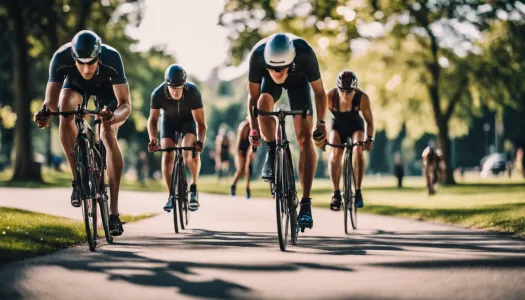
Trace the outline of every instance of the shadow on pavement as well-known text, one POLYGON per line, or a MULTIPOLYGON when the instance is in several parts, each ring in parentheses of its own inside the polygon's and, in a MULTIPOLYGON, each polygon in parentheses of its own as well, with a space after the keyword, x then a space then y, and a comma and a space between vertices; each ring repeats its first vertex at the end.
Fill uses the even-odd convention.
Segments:
MULTIPOLYGON (((150 238, 138 235, 125 236, 126 241, 103 246, 93 253, 74 251, 70 254, 63 253, 24 262, 32 266, 58 266, 68 270, 89 272, 103 274, 111 281, 122 281, 141 286, 173 288, 175 293, 202 298, 226 298, 233 299, 246 298, 252 290, 248 287, 229 280, 225 277, 210 276, 208 271, 218 270, 232 272, 259 272, 267 274, 311 270, 322 270, 338 272, 354 272, 354 269, 331 263, 320 263, 323 258, 310 262, 270 262, 230 263, 196 262, 177 260, 177 250, 217 250, 242 247, 280 252, 275 233, 222 232, 209 230, 192 230, 178 235, 168 234, 150 238), (155 255, 157 250, 165 252, 173 251, 173 256, 166 260, 149 257, 155 255), (118 246, 119 250, 111 249, 118 246)), ((375 267, 409 269, 439 269, 496 268, 512 269, 525 268, 525 244, 522 240, 505 238, 498 234, 487 232, 466 231, 416 232, 397 232, 381 231, 367 232, 363 230, 350 235, 335 237, 300 235, 299 246, 289 246, 290 252, 306 252, 319 255, 348 255, 387 256, 384 251, 392 251, 392 255, 399 258, 397 262, 365 263, 364 266, 375 267), (468 259, 450 259, 450 255, 457 253, 473 256, 468 259), (448 253, 448 258, 440 259, 429 255, 448 253), (398 255, 402 252, 410 254, 405 257, 398 255)), ((23 298, 19 286, 25 280, 24 269, 10 268, 14 271, 7 276, 0 268, 0 277, 7 278, 0 285, 0 298, 16 299, 23 298)), ((283 256, 294 257, 295 253, 282 253, 283 256)))

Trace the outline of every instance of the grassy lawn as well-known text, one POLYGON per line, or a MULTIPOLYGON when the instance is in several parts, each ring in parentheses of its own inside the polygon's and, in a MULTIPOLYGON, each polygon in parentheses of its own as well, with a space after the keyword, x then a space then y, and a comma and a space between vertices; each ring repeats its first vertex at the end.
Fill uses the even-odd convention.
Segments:
MULTIPOLYGON (((476 174, 468 174, 463 178, 457 178, 459 185, 439 187, 437 195, 429 198, 426 192, 422 177, 406 177, 403 190, 395 188, 395 179, 391 176, 381 177, 371 176, 365 177, 363 192, 365 199, 365 207, 363 212, 456 224, 467 227, 479 228, 525 236, 525 180, 518 175, 510 179, 506 177, 494 177, 482 179, 476 174)), ((327 179, 315 179, 312 192, 313 204, 318 207, 328 208, 332 190, 331 182, 327 179)), ((230 183, 224 182, 218 183, 216 176, 202 176, 199 181, 199 191, 208 193, 229 195, 230 191, 230 183)), ((23 187, 70 186, 70 178, 68 173, 58 173, 45 169, 44 177, 48 185, 23 183, 23 187)), ((127 190, 167 191, 162 181, 148 181, 144 186, 132 181, 124 180, 121 188, 127 190)), ((252 197, 270 197, 269 184, 258 179, 251 182, 252 197)), ((237 186, 237 196, 245 196, 245 183, 243 179, 237 186)), ((9 186, 13 184, 1 181, 10 178, 10 173, 0 173, 0 186, 9 186)), ((299 182, 296 187, 300 188, 299 182)))
MULTIPOLYGON (((22 259, 55 251, 79 243, 85 242, 85 230, 84 223, 80 221, 17 209, 0 207, 0 264, 10 261, 22 259)), ((150 217, 154 215, 145 215, 133 216, 123 215, 120 219, 124 222, 131 222, 150 217)), ((103 230, 98 233, 103 237, 103 230)))

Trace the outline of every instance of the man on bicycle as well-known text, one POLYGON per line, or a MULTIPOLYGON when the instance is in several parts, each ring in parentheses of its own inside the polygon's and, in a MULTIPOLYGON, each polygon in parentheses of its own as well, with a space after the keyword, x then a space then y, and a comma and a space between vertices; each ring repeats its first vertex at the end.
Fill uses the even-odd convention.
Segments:
MULTIPOLYGON (((199 89, 192 83, 187 81, 186 71, 179 65, 173 64, 166 69, 164 82, 153 91, 151 96, 150 115, 148 121, 148 128, 149 140, 148 149, 151 153, 160 148, 175 147, 182 143, 182 147, 191 147, 195 144, 197 152, 202 152, 206 136, 207 127, 205 121, 202 99, 199 89), (157 124, 160 117, 161 121, 161 137, 160 146, 157 137, 157 124)), ((189 211, 196 211, 199 206, 197 187, 197 181, 201 165, 200 156, 192 157, 192 152, 185 152, 183 158, 191 173, 191 177, 189 211)), ((164 152, 162 156, 162 172, 169 190, 172 182, 172 172, 174 161, 174 152, 164 152)), ((163 209, 167 211, 172 209, 174 199, 170 197, 163 209)))
POLYGON ((262 172, 263 179, 270 181, 274 175, 274 164, 276 148, 276 123, 273 117, 261 116, 258 123, 253 115, 252 108, 256 106, 261 110, 272 111, 275 103, 281 98, 282 88, 287 89, 291 110, 303 110, 306 105, 311 113, 306 119, 298 117, 294 119, 294 124, 297 140, 300 150, 299 167, 298 167, 303 193, 300 210, 298 217, 299 226, 312 228, 313 224, 310 193, 311 187, 317 164, 317 157, 312 140, 313 119, 310 92, 310 86, 313 88, 317 114, 316 129, 319 133, 318 141, 323 142, 326 138, 326 132, 324 120, 327 104, 327 100, 320 73, 317 58, 313 50, 305 40, 288 33, 277 33, 258 42, 252 50, 249 67, 249 98, 248 109, 250 117, 250 141, 254 147, 261 145, 259 130, 268 146, 268 151, 262 172))
MULTIPOLYGON (((101 109, 102 124, 101 131, 101 138, 107 150, 107 163, 111 203, 109 224, 111 235, 121 235, 124 231, 119 216, 118 201, 120 182, 124 163, 121 151, 117 141, 118 128, 124 123, 130 114, 131 110, 130 94, 122 60, 118 51, 108 45, 102 43, 101 38, 92 31, 84 30, 77 33, 71 42, 64 45, 56 51, 50 63, 49 74, 44 103, 51 111, 73 111, 80 105, 86 106, 90 96, 94 95, 97 108, 101 109)), ((80 193, 76 184, 76 167, 72 153, 77 134, 77 130, 73 115, 66 117, 60 117, 59 129, 62 146, 73 174, 71 204, 75 207, 81 206, 80 193)), ((39 128, 45 128, 51 123, 52 117, 46 112, 42 110, 34 115, 39 128)))
POLYGON ((423 172, 426 182, 429 195, 434 195, 436 192, 435 186, 438 181, 438 176, 441 170, 444 170, 444 163, 442 154, 441 150, 437 148, 434 140, 431 140, 428 145, 424 150, 422 154, 423 172))
MULTIPOLYGON (((333 115, 332 128, 328 142, 335 144, 345 144, 350 136, 353 143, 359 142, 365 141, 364 149, 371 150, 373 141, 374 127, 373 118, 368 95, 358 87, 358 79, 355 73, 351 71, 343 71, 338 74, 336 82, 336 88, 329 90, 327 94, 328 100, 328 104, 333 115), (365 126, 364 121, 366 121, 366 127, 367 139, 365 140, 365 126)), ((340 210, 341 202, 341 195, 339 187, 341 174, 341 165, 344 149, 332 148, 329 160, 329 172, 334 191, 332 197, 330 208, 335 211, 340 210)), ((356 182, 355 204, 357 208, 362 208, 364 204, 361 188, 363 178, 365 171, 365 163, 362 146, 358 146, 353 148, 354 170, 356 182)))

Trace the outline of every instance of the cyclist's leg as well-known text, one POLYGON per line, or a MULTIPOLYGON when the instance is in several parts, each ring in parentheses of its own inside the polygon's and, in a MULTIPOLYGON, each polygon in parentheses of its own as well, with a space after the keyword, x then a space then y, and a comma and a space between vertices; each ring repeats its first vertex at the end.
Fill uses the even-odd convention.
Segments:
MULTIPOLYGON (((266 143, 268 148, 268 152, 263 166, 262 175, 263 179, 268 180, 272 180, 273 176, 274 163, 276 144, 275 136, 276 132, 276 122, 274 117, 270 116, 259 116, 259 125, 262 136, 266 143)), ((276 84, 270 79, 263 78, 261 86, 261 93, 257 105, 258 109, 268 111, 272 111, 275 103, 279 100, 282 93, 282 87, 276 84)))
MULTIPOLYGON (((106 148, 106 157, 110 196, 110 211, 111 215, 119 215, 118 200, 121 179, 124 166, 124 162, 122 153, 117 140, 118 132, 119 127, 125 122, 121 122, 110 126, 106 126, 102 125, 100 133, 103 142, 106 148)), ((99 109, 106 105, 112 112, 116 110, 118 104, 111 85, 106 85, 96 97, 96 105, 99 109)))
POLYGON ((235 162, 236 172, 233 179, 232 185, 235 186, 240 178, 241 176, 245 174, 245 165, 247 158, 247 151, 241 150, 243 149, 238 149, 238 150, 235 156, 235 162))
MULTIPOLYGON (((353 150, 353 160, 354 170, 356 178, 356 188, 358 191, 361 187, 365 171, 365 161, 363 153, 363 146, 356 146, 353 150)), ((352 142, 360 142, 364 141, 364 131, 359 130, 352 133, 352 142)))
MULTIPOLYGON (((333 148, 332 147, 329 159, 329 172, 330 178, 333 184, 334 191, 340 189, 340 178, 342 166, 342 157, 345 149, 333 148)), ((329 142, 333 144, 341 144, 342 142, 340 135, 336 129, 333 129, 330 134, 329 138, 329 142)))
MULTIPOLYGON (((161 148, 173 147, 177 146, 177 140, 175 136, 175 131, 177 128, 175 120, 164 113, 162 113, 161 118, 161 148)), ((162 160, 161 169, 168 191, 171 187, 172 181, 172 172, 174 161, 175 152, 162 152, 162 160)))
MULTIPOLYGON (((261 86, 261 94, 257 103, 257 108, 262 110, 269 111, 273 111, 274 104, 280 99, 282 92, 282 88, 276 84, 270 79, 263 78, 261 86)), ((260 129, 263 138, 267 143, 275 140, 276 126, 276 122, 274 117, 270 116, 260 116, 258 117, 260 129)))
MULTIPOLYGON (((188 207, 190 211, 196 211, 199 206, 197 186, 198 178, 200 171, 201 164, 199 152, 196 157, 192 157, 192 152, 186 150, 183 154, 183 158, 185 163, 188 167, 190 171, 191 175, 191 180, 189 190, 189 205, 188 207)), ((182 147, 192 147, 197 140, 196 133, 196 123, 192 120, 184 124, 181 132, 182 136, 182 147)))
MULTIPOLYGON (((300 149, 300 155, 298 167, 301 184, 303 192, 303 198, 310 198, 311 187, 316 169, 317 165, 317 153, 316 153, 312 138, 313 124, 313 117, 311 113, 305 120, 299 116, 294 117, 294 124, 297 141, 300 149)), ((288 94, 291 110, 302 110, 306 105, 312 113, 312 105, 310 91, 310 86, 305 76, 303 76, 297 80, 294 80, 286 84, 289 86, 288 90, 288 94)))
MULTIPOLYGON (((191 180, 190 184, 197 184, 199 172, 200 172, 201 164, 200 155, 197 153, 196 157, 192 157, 192 151, 183 151, 183 158, 186 165, 189 169, 191 174, 191 180)), ((196 127, 195 123, 192 119, 191 121, 184 124, 182 130, 182 147, 192 147, 197 140, 196 135, 196 127)))
POLYGON ((244 164, 244 173, 246 180, 246 187, 248 190, 250 186, 251 168, 251 163, 253 160, 254 153, 252 147, 248 147, 248 148, 245 153, 244 158, 245 158, 244 163, 243 165, 241 164, 241 168, 244 164))
MULTIPOLYGON (((73 175, 73 179, 76 179, 76 167, 73 155, 73 148, 77 134, 77 129, 75 123, 74 116, 73 115, 66 117, 60 116, 59 130, 60 138, 64 153, 67 158, 73 175)), ((72 84, 69 77, 67 77, 64 83, 59 96, 59 107, 60 111, 71 111, 76 109, 78 105, 83 103, 83 96, 84 92, 76 85, 72 84)))

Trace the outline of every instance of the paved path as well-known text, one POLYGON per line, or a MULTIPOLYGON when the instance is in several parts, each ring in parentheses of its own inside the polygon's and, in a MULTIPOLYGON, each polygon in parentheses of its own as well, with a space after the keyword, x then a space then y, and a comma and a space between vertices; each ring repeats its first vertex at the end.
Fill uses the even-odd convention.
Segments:
MULTIPOLYGON (((265 299, 520 299, 525 298, 525 241, 483 231, 462 229, 456 227, 382 216, 360 215, 360 229, 349 235, 343 233, 342 214, 319 209, 314 210, 315 227, 299 237, 299 246, 289 246, 287 254, 279 251, 275 227, 274 202, 222 196, 201 195, 202 208, 191 216, 191 229, 174 235, 171 214, 164 213, 153 218, 126 225, 124 235, 113 245, 102 244, 96 253, 90 253, 85 244, 49 255, 6 265, 0 267, 0 299, 191 299, 214 298, 265 299)), ((131 208, 139 213, 155 211, 163 205, 163 193, 125 193, 127 204, 123 201, 122 213, 131 213, 131 208)), ((41 201, 48 201, 58 206, 51 210, 43 203, 38 205, 43 211, 80 214, 61 200, 69 191, 61 189, 30 190, 41 201)), ((16 202, 18 207, 24 207, 26 191, 0 189, 0 206, 16 202), (16 196, 17 200, 5 200, 8 195, 16 196)))

